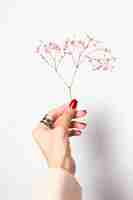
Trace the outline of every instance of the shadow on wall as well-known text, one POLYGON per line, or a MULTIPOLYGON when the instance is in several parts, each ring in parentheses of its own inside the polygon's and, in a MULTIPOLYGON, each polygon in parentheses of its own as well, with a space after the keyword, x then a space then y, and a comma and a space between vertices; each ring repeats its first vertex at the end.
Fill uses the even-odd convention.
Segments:
POLYGON ((120 123, 121 121, 118 116, 119 121, 115 120, 117 118, 113 112, 111 107, 111 109, 106 106, 101 107, 96 108, 91 112, 94 114, 90 114, 88 118, 88 127, 85 132, 85 138, 83 135, 84 150, 89 158, 87 162, 88 162, 87 167, 88 178, 87 177, 84 179, 91 179, 91 184, 88 186, 86 181, 85 188, 83 200, 87 200, 90 195, 90 191, 86 188, 91 186, 93 200, 129 200, 133 199, 133 192, 131 189, 133 183, 131 184, 128 178, 127 172, 128 170, 120 164, 122 157, 121 152, 118 151, 120 147, 117 142, 121 138, 120 134, 126 134, 122 132, 122 128, 120 123), (117 123, 118 122, 118 126, 117 123))

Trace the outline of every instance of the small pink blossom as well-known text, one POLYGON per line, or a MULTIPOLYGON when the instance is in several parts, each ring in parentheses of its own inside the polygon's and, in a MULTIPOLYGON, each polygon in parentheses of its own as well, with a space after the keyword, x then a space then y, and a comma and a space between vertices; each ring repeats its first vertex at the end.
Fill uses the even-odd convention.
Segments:
POLYGON ((105 48, 104 47, 99 45, 99 41, 98 41, 91 37, 87 35, 84 39, 74 39, 76 38, 68 39, 64 40, 63 44, 61 45, 55 42, 53 42, 45 43, 41 40, 39 44, 36 48, 35 53, 37 53, 47 64, 53 68, 59 77, 64 83, 67 87, 69 91, 70 96, 72 99, 72 96, 71 91, 75 76, 78 70, 82 63, 84 63, 86 60, 89 64, 89 66, 92 71, 109 71, 113 69, 114 67, 114 63, 116 60, 112 55, 111 49, 105 48), (62 75, 58 70, 59 65, 60 65, 66 56, 68 56, 68 59, 72 59, 75 70, 73 74, 72 79, 70 83, 67 82, 62 75))

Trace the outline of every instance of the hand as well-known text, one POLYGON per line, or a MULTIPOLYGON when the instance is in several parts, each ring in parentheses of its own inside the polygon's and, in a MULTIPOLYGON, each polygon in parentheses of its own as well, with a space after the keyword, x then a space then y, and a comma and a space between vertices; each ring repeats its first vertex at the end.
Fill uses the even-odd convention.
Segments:
POLYGON ((36 128, 33 129, 32 134, 34 139, 39 146, 43 154, 47 161, 48 165, 48 167, 53 168, 62 168, 66 170, 71 174, 75 174, 76 168, 75 162, 73 158, 72 159, 70 144, 69 137, 74 136, 78 136, 82 133, 80 129, 82 129, 86 127, 86 123, 80 122, 75 121, 74 118, 77 118, 82 117, 86 115, 86 110, 77 111, 76 109, 77 101, 73 99, 69 105, 63 105, 58 108, 52 110, 48 112, 48 115, 52 117, 54 120, 53 129, 50 129, 44 126, 39 124, 36 128))

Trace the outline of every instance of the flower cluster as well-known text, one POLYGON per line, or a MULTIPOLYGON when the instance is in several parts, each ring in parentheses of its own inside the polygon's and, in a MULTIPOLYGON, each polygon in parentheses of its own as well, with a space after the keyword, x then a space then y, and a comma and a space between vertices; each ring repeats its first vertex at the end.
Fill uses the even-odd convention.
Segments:
POLYGON ((80 65, 86 61, 88 62, 89 68, 89 69, 94 70, 111 70, 114 68, 114 64, 116 60, 116 58, 112 56, 112 54, 111 50, 106 48, 101 45, 101 42, 98 41, 86 34, 85 38, 79 39, 71 38, 73 39, 66 39, 61 45, 54 42, 51 42, 45 43, 41 40, 37 46, 35 52, 50 66, 55 70, 59 77, 60 78, 64 81, 64 83, 68 88, 71 96, 71 90, 76 73, 80 65), (61 63, 66 56, 69 56, 72 60, 75 67, 75 70, 73 75, 72 78, 71 84, 68 84, 64 79, 60 73, 59 74, 58 68, 61 63))
POLYGON ((39 44, 37 45, 36 50, 35 52, 40 55, 40 57, 52 67, 53 65, 53 67, 57 67, 58 64, 59 66, 59 64, 61 60, 61 58, 62 60, 64 56, 64 52, 63 52, 61 47, 57 44, 55 42, 51 42, 47 43, 47 44, 42 41, 39 41, 39 44))

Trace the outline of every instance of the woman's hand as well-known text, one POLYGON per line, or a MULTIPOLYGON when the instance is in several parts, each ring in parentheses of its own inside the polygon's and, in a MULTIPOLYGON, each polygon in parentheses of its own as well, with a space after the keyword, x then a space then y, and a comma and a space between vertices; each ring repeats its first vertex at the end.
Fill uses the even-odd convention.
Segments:
POLYGON ((79 136, 81 133, 81 129, 85 128, 86 127, 86 123, 81 122, 77 122, 72 119, 82 117, 86 115, 86 110, 76 111, 77 102, 74 98, 69 105, 63 105, 58 108, 52 110, 48 112, 48 115, 52 117, 54 120, 53 129, 50 129, 44 126, 39 124, 32 132, 33 137, 36 142, 39 146, 43 154, 47 161, 48 165, 48 167, 53 168, 62 168, 66 170, 70 173, 74 175, 76 170, 75 162, 72 157, 71 152, 69 137, 74 136, 79 136))

